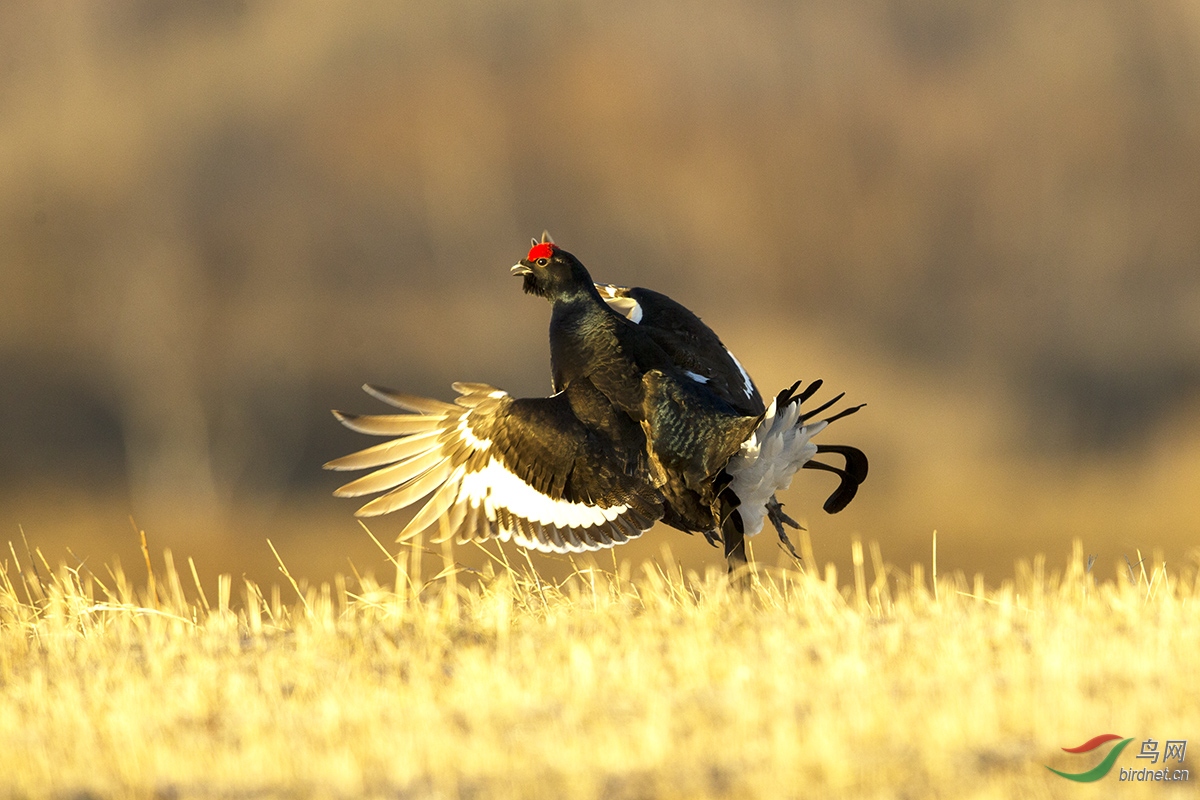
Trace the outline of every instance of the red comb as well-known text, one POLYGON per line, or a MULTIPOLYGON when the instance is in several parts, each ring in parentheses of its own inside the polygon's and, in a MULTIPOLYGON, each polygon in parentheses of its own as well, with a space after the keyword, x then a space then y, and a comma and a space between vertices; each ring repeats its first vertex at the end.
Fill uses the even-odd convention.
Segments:
POLYGON ((535 261, 540 258, 551 258, 553 254, 555 247, 554 243, 541 243, 535 245, 529 252, 526 260, 531 261, 535 261))

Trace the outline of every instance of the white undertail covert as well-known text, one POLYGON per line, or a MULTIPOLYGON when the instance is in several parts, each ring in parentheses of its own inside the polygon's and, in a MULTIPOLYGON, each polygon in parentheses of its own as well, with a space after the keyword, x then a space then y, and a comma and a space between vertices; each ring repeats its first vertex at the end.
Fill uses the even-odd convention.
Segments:
POLYGON ((754 535, 761 531, 767 512, 766 505, 773 495, 788 488, 795 473, 817 454, 817 447, 810 439, 828 425, 824 420, 804 425, 798 424, 801 412, 799 402, 788 402, 781 412, 777 408, 777 401, 773 400, 760 424, 727 464, 726 469, 732 479, 730 487, 740 500, 739 510, 746 535, 754 535))

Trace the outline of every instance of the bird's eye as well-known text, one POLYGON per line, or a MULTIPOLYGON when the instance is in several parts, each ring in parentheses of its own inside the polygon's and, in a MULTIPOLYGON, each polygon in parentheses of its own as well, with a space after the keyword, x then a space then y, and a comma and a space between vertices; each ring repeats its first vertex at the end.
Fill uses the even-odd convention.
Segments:
POLYGON ((535 263, 539 266, 544 267, 548 265, 549 259, 543 257, 538 259, 535 263))

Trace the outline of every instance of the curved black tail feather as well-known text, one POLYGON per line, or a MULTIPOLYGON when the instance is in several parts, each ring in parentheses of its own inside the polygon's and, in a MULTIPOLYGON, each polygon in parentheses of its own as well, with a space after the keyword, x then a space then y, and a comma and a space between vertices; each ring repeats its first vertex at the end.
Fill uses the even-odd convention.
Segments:
POLYGON ((866 455, 857 448, 845 445, 817 444, 817 453, 834 453, 844 457, 846 464, 845 469, 832 466, 821 462, 810 460, 803 465, 804 468, 823 470, 838 475, 841 480, 839 485, 824 503, 823 508, 827 513, 834 514, 844 509, 855 496, 859 487, 867 477, 869 464, 866 455))

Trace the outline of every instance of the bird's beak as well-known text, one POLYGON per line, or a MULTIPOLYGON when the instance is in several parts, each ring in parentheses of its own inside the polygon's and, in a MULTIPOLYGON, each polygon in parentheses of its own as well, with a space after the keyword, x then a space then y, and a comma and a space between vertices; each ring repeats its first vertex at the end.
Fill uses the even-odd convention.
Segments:
POLYGON ((517 263, 510 269, 510 274, 516 276, 522 276, 533 273, 533 271, 530 267, 523 263, 517 263))

